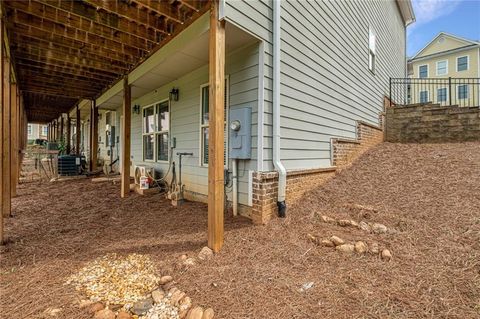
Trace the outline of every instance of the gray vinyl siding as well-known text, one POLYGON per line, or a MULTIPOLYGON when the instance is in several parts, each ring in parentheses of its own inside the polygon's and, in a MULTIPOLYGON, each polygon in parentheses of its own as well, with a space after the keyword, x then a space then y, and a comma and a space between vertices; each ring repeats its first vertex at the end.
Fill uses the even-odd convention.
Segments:
MULTIPOLYGON (((405 77, 405 29, 396 1, 306 1, 282 0, 281 43, 281 158, 287 169, 300 169, 330 166, 330 141, 332 137, 355 138, 355 120, 361 120, 378 125, 378 118, 383 106, 383 96, 388 93, 388 77, 405 77), (368 70, 368 27, 372 27, 376 35, 376 60, 375 75, 368 70)), ((227 2, 225 12, 228 20, 255 34, 265 41, 265 126, 264 153, 265 167, 271 170, 272 96, 272 1, 244 1, 232 0, 227 2)))
MULTIPOLYGON (((180 94, 179 101, 172 101, 170 107, 170 141, 174 136, 177 141, 177 147, 174 151, 174 159, 177 165, 176 169, 178 175, 178 159, 177 152, 192 152, 194 156, 187 156, 182 159, 182 181, 185 185, 186 191, 204 195, 208 195, 208 167, 200 165, 200 89, 201 85, 208 83, 208 64, 194 71, 133 101, 132 105, 146 106, 168 98, 168 92, 174 87, 178 87, 180 94)), ((248 205, 248 171, 256 168, 257 103, 258 63, 258 43, 245 48, 241 49, 226 57, 226 73, 229 77, 229 101, 230 109, 246 106, 252 107, 252 133, 253 137, 252 150, 252 160, 239 162, 239 203, 248 205)), ((153 166, 164 174, 168 168, 168 163, 143 161, 142 128, 142 112, 139 114, 132 114, 131 145, 133 165, 142 165, 153 166)), ((227 196, 231 197, 231 189, 227 188, 227 196)), ((231 170, 231 160, 228 166, 231 170)))

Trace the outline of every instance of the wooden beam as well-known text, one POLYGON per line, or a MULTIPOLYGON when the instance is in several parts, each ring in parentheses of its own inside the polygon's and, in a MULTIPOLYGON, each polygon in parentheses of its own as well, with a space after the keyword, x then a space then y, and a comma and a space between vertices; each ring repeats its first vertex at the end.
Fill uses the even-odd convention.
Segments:
POLYGON ((10 76, 11 65, 9 57, 4 56, 3 82, 3 103, 4 107, 3 114, 3 149, 2 153, 3 161, 2 173, 3 177, 3 189, 2 212, 4 217, 10 216, 11 212, 11 181, 10 177, 11 171, 11 160, 10 156, 11 150, 11 137, 10 120, 11 114, 10 109, 11 101, 10 76))
POLYGON ((11 193, 11 198, 16 197, 17 182, 18 148, 17 142, 18 144, 17 117, 18 117, 17 110, 18 106, 17 103, 18 99, 17 94, 17 85, 13 82, 10 87, 10 93, 11 97, 10 110, 11 114, 10 123, 11 149, 10 155, 11 167, 10 177, 11 193))
POLYGON ((94 98, 91 102, 90 123, 90 141, 91 139, 90 148, 90 170, 93 171, 97 169, 97 163, 98 141, 98 109, 96 106, 96 101, 94 98))
POLYGON ((76 109, 76 139, 75 150, 77 155, 80 155, 80 151, 81 133, 81 124, 80 111, 78 103, 77 102, 76 109))
POLYGON ((131 134, 131 87, 128 83, 128 76, 125 76, 123 83, 123 89, 124 93, 123 100, 123 109, 122 130, 121 135, 122 139, 121 152, 121 198, 127 197, 130 191, 130 154, 131 140, 130 142, 131 134))
POLYGON ((219 21, 218 0, 213 0, 210 12, 209 57, 209 111, 210 115, 209 124, 209 152, 208 175, 208 245, 214 252, 218 252, 222 248, 224 239, 224 113, 225 101, 224 97, 225 87, 225 21, 219 21))
MULTIPOLYGON (((3 82, 4 74, 4 62, 3 64, 5 54, 4 49, 4 19, 2 14, 0 14, 0 121, 3 127, 3 119, 5 107, 4 100, 4 80, 3 82)), ((3 171, 3 157, 4 156, 0 155, 0 245, 3 245, 5 241, 4 228, 4 220, 3 216, 4 209, 3 205, 4 201, 3 184, 4 180, 3 171)), ((3 155, 4 152, 3 143, 3 130, 4 129, 0 128, 0 151, 3 155)))
POLYGON ((164 17, 177 23, 182 24, 184 23, 183 19, 179 16, 178 10, 172 10, 172 5, 164 2, 147 0, 131 0, 131 2, 136 4, 139 8, 143 8, 154 13, 164 17))

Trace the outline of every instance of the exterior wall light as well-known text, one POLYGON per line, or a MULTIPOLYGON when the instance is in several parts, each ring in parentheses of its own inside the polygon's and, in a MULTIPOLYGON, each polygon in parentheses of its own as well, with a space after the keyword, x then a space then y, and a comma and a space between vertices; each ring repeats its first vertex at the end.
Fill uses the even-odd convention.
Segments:
POLYGON ((172 88, 172 89, 169 93, 169 99, 174 101, 178 101, 179 99, 179 89, 177 88, 172 88))
POLYGON ((136 114, 140 114, 140 105, 136 104, 133 106, 133 113, 136 114))

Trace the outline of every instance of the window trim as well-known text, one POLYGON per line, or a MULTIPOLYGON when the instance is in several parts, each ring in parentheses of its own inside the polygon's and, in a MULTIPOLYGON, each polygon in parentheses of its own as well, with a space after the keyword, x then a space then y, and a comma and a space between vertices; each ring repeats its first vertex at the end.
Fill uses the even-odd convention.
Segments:
POLYGON ((41 128, 42 136, 47 136, 48 134, 48 126, 46 125, 42 125, 42 130, 41 128))
POLYGON ((377 54, 376 53, 376 33, 371 25, 370 27, 369 25, 368 34, 368 54, 367 65, 370 72, 374 75, 375 75, 377 54), (370 38, 372 34, 373 36, 373 48, 371 47, 370 38), (372 65, 370 65, 370 59, 372 55, 372 65))
POLYGON ((419 65, 418 68, 418 78, 428 78, 429 76, 429 65, 427 64, 421 64, 423 65, 419 65), (422 77, 420 76, 421 74, 420 69, 422 66, 426 66, 427 68, 427 75, 426 77, 422 77))
POLYGON ((33 135, 33 128, 31 124, 28 124, 27 127, 27 135, 33 135))
POLYGON ((157 147, 157 135, 168 133, 168 151, 170 148, 170 140, 171 118, 171 104, 169 98, 165 98, 144 106, 143 105, 141 113, 142 115, 142 136, 141 140, 142 148, 142 158, 143 162, 148 162, 153 163, 157 162, 161 164, 168 163, 170 160, 168 152, 167 154, 167 160, 158 160, 157 147), (169 131, 158 131, 158 115, 156 109, 156 105, 164 102, 168 102, 169 122, 169 131), (154 128, 153 132, 149 133, 144 132, 145 126, 144 128, 145 123, 144 110, 153 106, 154 114, 154 128), (153 159, 145 159, 144 146, 144 136, 148 135, 153 135, 153 159))
POLYGON ((466 84, 462 84, 464 85, 458 85, 457 88, 457 99, 460 100, 468 100, 469 98, 469 86, 466 84), (460 87, 466 87, 466 93, 464 98, 461 98, 460 95, 460 87))
POLYGON ((437 76, 446 75, 448 74, 448 60, 440 60, 436 62, 436 74, 437 76), (446 63, 445 72, 444 74, 439 74, 439 72, 437 71, 439 71, 438 67, 439 63, 442 63, 440 62, 444 62, 446 63))
POLYGON ((460 56, 456 57, 456 72, 461 72, 468 71, 470 66, 469 55, 462 55, 464 56, 460 56), (464 58, 465 56, 467 59, 467 68, 464 70, 459 71, 458 68, 458 61, 460 58, 464 58))
POLYGON ((442 88, 437 88, 437 93, 436 91, 437 97, 437 102, 441 103, 442 102, 448 102, 449 100, 449 91, 447 87, 440 87, 442 88), (439 90, 443 90, 444 89, 446 93, 445 96, 445 101, 441 101, 439 100, 439 96, 438 92, 439 90))
MULTIPOLYGON (((210 126, 203 124, 202 92, 204 88, 211 84, 208 82, 200 85, 199 108, 200 112, 199 113, 199 167, 208 167, 208 163, 204 163, 203 158, 204 158, 203 135, 203 129, 210 126)), ((229 134, 228 125, 229 118, 230 100, 230 92, 229 87, 230 83, 229 79, 229 75, 225 75, 226 86, 225 87, 226 93, 226 99, 225 104, 226 102, 225 113, 225 137, 224 135, 225 143, 225 151, 224 168, 228 168, 228 157, 229 139, 228 132, 229 134)))
POLYGON ((429 101, 430 96, 429 92, 430 94, 429 90, 421 90, 423 91, 419 91, 419 103, 428 103, 429 101), (427 97, 425 102, 422 102, 421 99, 421 93, 423 92, 427 92, 427 97))

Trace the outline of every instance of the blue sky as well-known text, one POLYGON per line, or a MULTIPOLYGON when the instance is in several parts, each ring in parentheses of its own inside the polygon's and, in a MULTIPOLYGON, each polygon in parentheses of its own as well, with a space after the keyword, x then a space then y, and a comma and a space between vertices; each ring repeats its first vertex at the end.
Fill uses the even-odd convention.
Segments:
POLYGON ((412 0, 413 5, 416 17, 416 22, 408 27, 407 32, 407 55, 411 57, 426 45, 437 34, 442 31, 472 40, 480 41, 480 0, 412 0))

